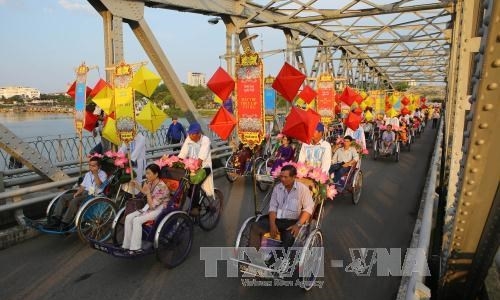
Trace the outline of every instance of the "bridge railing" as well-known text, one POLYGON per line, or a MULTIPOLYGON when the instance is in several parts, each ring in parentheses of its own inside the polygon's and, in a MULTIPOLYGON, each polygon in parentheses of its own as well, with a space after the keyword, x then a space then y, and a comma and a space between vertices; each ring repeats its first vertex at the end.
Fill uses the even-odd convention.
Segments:
MULTIPOLYGON (((23 224, 24 220, 24 214, 22 209, 27 206, 50 200, 57 195, 60 191, 59 189, 73 185, 77 182, 78 176, 62 181, 43 183, 21 188, 13 189, 0 193, 0 213, 4 212, 15 211, 15 217, 18 223, 23 224), (31 196, 26 197, 27 194, 31 196)), ((225 142, 212 143, 213 148, 211 151, 213 161, 224 159, 232 154, 232 148, 225 142)), ((171 151, 171 148, 177 145, 167 145, 169 146, 158 147, 148 150, 147 161, 150 162, 159 158, 166 153, 178 153, 178 151, 171 151)), ((22 183, 27 184, 38 181, 42 178, 37 175, 31 175, 11 180, 18 180, 13 183, 22 183)), ((224 171, 221 164, 214 163, 214 174, 219 174, 224 171)), ((79 169, 72 168, 68 175, 78 173, 79 169)), ((7 182, 7 187, 13 184, 7 182)))
MULTIPOLYGON (((49 160, 53 165, 61 167, 67 167, 66 162, 71 161, 77 161, 79 158, 80 139, 75 135, 60 135, 52 138, 40 137, 29 138, 24 140, 41 155, 49 160)), ((143 130, 139 130, 146 138, 148 148, 152 149, 165 146, 169 143, 167 136, 168 126, 163 126, 153 133, 143 130)), ((13 165, 10 159, 10 155, 0 148, 0 172, 4 172, 4 176, 9 176, 9 174, 18 174, 15 172, 11 173, 10 171, 21 169, 20 174, 25 174, 28 169, 23 167, 19 168, 9 168, 9 164, 13 165)), ((85 156, 89 152, 99 143, 100 138, 85 134, 82 138, 83 152, 85 156)), ((220 138, 216 136, 213 132, 209 131, 207 134, 212 141, 220 141, 220 138)))
POLYGON ((435 190, 439 183, 439 173, 441 162, 441 145, 443 137, 443 122, 440 122, 438 133, 427 175, 418 215, 415 225, 412 238, 410 245, 410 249, 416 249, 410 254, 416 256, 409 258, 408 250, 405 260, 405 264, 410 264, 403 267, 406 270, 411 270, 411 276, 402 278, 397 298, 399 300, 403 300, 430 299, 431 294, 429 289, 424 283, 425 276, 429 270, 428 265, 428 257, 433 221, 434 210, 438 199, 438 195, 435 190))

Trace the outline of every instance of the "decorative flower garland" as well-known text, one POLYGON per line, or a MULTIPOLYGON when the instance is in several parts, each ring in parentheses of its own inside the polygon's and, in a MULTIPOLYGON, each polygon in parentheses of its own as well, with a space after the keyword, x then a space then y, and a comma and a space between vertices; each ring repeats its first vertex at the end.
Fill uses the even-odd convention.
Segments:
POLYGON ((314 168, 309 166, 304 163, 298 162, 285 162, 284 164, 276 168, 271 174, 274 178, 278 178, 280 174, 283 167, 287 165, 292 165, 297 169, 297 173, 296 177, 300 179, 302 178, 306 178, 314 181, 319 188, 319 190, 313 190, 313 195, 317 195, 318 193, 322 196, 326 197, 331 200, 337 195, 337 191, 333 183, 327 173, 323 172, 321 168, 318 167, 314 168))

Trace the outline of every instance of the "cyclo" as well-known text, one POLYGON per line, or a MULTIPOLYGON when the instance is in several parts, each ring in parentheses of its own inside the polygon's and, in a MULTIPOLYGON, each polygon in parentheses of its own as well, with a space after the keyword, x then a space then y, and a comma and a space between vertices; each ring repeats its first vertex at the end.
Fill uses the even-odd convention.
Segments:
POLYGON ((174 268, 183 262, 187 257, 192 247, 194 224, 198 224, 203 230, 208 231, 214 229, 219 221, 224 196, 220 190, 214 188, 214 197, 208 197, 203 189, 199 189, 199 194, 197 198, 199 202, 199 214, 194 216, 189 214, 194 196, 195 189, 190 189, 191 184, 197 184, 201 182, 193 182, 190 172, 183 169, 164 167, 162 171, 162 178, 172 192, 170 201, 155 220, 144 223, 142 227, 142 251, 132 253, 121 247, 124 236, 125 207, 119 210, 112 224, 112 243, 107 243, 90 238, 90 246, 98 250, 117 257, 126 258, 135 258, 155 253, 158 260, 167 268, 174 268))
POLYGON ((228 181, 232 183, 237 180, 241 176, 252 176, 254 172, 255 167, 264 159, 261 153, 261 147, 256 146, 252 148, 240 144, 237 150, 232 153, 227 160, 225 165, 226 177, 228 181))
MULTIPOLYGON (((391 149, 386 150, 385 154, 381 150, 383 145, 383 141, 382 139, 383 133, 378 137, 374 144, 373 149, 373 159, 376 160, 379 158, 383 158, 384 157, 389 158, 393 157, 395 162, 399 162, 400 156, 400 141, 398 135, 395 131, 395 139, 391 146, 390 145, 391 149)), ((381 130, 385 130, 385 128, 381 128, 381 130)))
MULTIPOLYGON (((324 201, 326 197, 326 192, 320 192, 327 187, 307 178, 297 178, 295 179, 305 184, 311 191, 315 205, 313 213, 307 222, 301 226, 298 234, 295 239, 290 251, 280 250, 267 253, 257 252, 257 257, 253 257, 254 262, 249 254, 252 250, 249 246, 251 228, 252 224, 257 222, 265 215, 262 213, 267 211, 272 192, 267 193, 260 208, 260 211, 256 211, 255 215, 246 219, 243 223, 238 232, 235 245, 235 258, 231 260, 237 264, 241 275, 269 278, 283 278, 292 277, 300 282, 300 287, 309 290, 315 285, 316 278, 321 273, 323 261, 323 237, 320 226, 322 221, 324 201), (264 256, 271 256, 274 261, 270 265, 266 264, 264 256), (258 254, 265 255, 259 258, 258 254)), ((277 248, 282 246, 280 239, 272 239, 269 234, 265 234, 262 238, 261 245, 263 244, 277 248)))
POLYGON ((339 194, 350 194, 352 202, 355 206, 358 204, 361 197, 362 188, 363 180, 363 173, 361 169, 362 154, 362 150, 360 145, 353 141, 351 146, 354 147, 359 154, 359 158, 355 165, 350 167, 347 175, 342 176, 339 180, 335 179, 334 183, 337 190, 339 194))
POLYGON ((77 232, 82 241, 86 241, 91 237, 96 240, 103 241, 109 238, 112 221, 116 214, 115 207, 123 204, 130 195, 122 189, 121 182, 124 170, 117 168, 111 168, 106 171, 110 175, 100 186, 98 189, 104 191, 96 195, 89 195, 80 205, 78 210, 69 226, 65 228, 56 228, 49 226, 53 219, 55 208, 64 195, 72 195, 78 190, 75 187, 60 193, 53 198, 49 203, 46 210, 46 219, 41 221, 36 221, 25 218, 26 224, 31 227, 41 232, 51 234, 67 234, 77 232))

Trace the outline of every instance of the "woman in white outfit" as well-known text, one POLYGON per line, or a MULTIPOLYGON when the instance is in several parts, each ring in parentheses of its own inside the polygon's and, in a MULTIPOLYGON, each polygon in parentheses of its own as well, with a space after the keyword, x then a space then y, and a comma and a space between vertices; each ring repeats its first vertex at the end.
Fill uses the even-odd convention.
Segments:
POLYGON ((133 183, 146 197, 147 203, 143 209, 132 213, 126 216, 124 230, 124 239, 122 247, 133 252, 141 251, 142 233, 142 224, 151 220, 155 220, 169 201, 169 191, 167 186, 159 177, 160 167, 155 164, 151 164, 146 167, 146 181, 142 187, 142 189, 134 180, 133 183))

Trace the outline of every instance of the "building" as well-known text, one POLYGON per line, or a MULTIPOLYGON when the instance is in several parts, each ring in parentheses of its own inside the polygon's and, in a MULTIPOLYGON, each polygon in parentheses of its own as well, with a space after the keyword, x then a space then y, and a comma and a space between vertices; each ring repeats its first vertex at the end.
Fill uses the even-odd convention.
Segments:
POLYGON ((188 72, 188 80, 187 84, 193 86, 206 86, 205 75, 204 73, 194 72, 188 72))
POLYGON ((6 99, 10 98, 14 96, 20 96, 26 99, 39 99, 41 94, 39 90, 34 88, 24 87, 19 87, 12 86, 8 87, 0 87, 0 98, 3 98, 2 97, 6 99))

